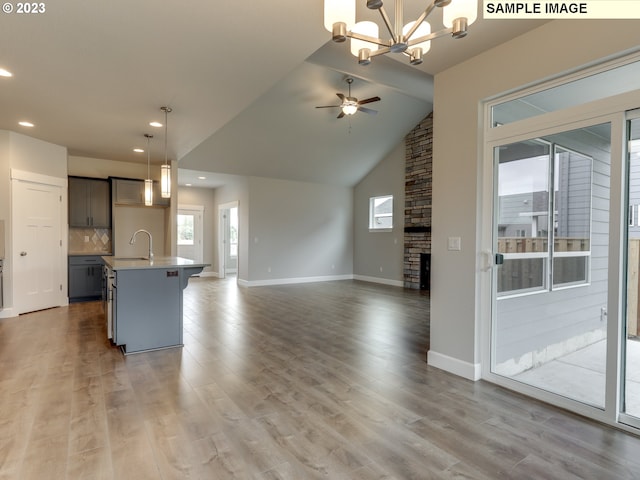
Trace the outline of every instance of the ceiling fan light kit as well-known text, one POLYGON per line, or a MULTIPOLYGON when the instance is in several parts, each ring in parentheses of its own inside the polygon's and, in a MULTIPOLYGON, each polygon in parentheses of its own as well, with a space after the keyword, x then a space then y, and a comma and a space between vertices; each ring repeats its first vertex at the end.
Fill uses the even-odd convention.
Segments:
POLYGON ((346 81, 349 87, 348 92, 348 96, 346 96, 341 93, 336 94, 342 102, 338 105, 332 105, 318 106, 315 108, 340 108, 341 111, 337 118, 342 118, 346 115, 352 115, 359 111, 370 114, 377 114, 376 110, 371 109, 361 106, 370 103, 382 100, 377 96, 368 98, 359 102, 356 97, 351 97, 351 85, 353 82, 353 78, 347 77, 346 81))
POLYGON ((383 0, 366 0, 367 9, 378 10, 391 38, 387 40, 379 38, 379 29, 376 23, 368 21, 356 23, 355 18, 356 7, 355 0, 325 0, 324 9, 324 27, 332 33, 332 40, 339 43, 351 38, 351 53, 358 58, 358 64, 369 65, 373 57, 389 53, 400 53, 408 57, 410 65, 420 65, 423 61, 423 55, 430 49, 430 40, 449 34, 454 38, 462 38, 466 36, 468 27, 477 20, 478 0, 431 0, 416 20, 403 25, 404 7, 404 0, 395 0, 394 11, 394 22, 392 23, 384 7, 383 0), (430 24, 425 20, 436 7, 442 8, 444 29, 432 33, 430 24))

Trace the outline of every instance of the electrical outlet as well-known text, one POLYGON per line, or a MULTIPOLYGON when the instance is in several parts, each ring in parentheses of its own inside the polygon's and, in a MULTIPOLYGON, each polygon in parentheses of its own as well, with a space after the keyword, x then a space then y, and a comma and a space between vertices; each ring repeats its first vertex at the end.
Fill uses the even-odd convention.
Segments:
POLYGON ((84 242, 87 243, 89 242, 89 236, 84 236, 84 242))

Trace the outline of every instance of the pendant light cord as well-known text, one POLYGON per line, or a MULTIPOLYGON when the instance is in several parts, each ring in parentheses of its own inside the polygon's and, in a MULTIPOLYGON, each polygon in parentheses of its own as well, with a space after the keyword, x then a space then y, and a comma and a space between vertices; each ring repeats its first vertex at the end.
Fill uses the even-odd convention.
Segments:
POLYGON ((164 106, 160 108, 163 110, 165 114, 165 137, 164 139, 165 143, 164 147, 165 157, 165 166, 168 165, 168 155, 167 151, 168 137, 168 114, 173 111, 172 110, 169 106, 164 106))

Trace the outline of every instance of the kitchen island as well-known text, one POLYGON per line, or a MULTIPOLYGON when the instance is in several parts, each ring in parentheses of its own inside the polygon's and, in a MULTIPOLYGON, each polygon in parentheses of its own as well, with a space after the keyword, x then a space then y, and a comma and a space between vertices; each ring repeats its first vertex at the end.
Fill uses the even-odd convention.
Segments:
POLYGON ((199 274, 207 264, 199 263, 180 257, 156 257, 152 259, 104 256, 107 303, 111 302, 105 310, 110 328, 109 336, 115 345, 120 346, 124 354, 128 354, 173 347, 183 346, 183 290, 187 286, 189 277, 199 274))

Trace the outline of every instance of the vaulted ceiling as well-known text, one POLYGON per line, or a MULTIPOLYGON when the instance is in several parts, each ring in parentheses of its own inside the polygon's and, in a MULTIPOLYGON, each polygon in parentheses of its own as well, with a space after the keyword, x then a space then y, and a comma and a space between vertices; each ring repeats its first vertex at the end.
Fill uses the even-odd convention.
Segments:
MULTIPOLYGON (((45 3, 44 14, 0 14, 0 66, 15 74, 10 78, 0 78, 0 129, 15 131, 67 147, 70 155, 145 163, 146 155, 134 154, 133 147, 145 147, 145 132, 156 134, 151 149, 154 163, 163 161, 164 133, 147 126, 151 120, 163 120, 162 105, 174 108, 169 117, 169 156, 179 160, 181 183, 201 172, 248 175, 352 185, 358 181, 433 109, 432 75, 541 24, 536 21, 479 20, 471 26, 467 39, 437 38, 419 68, 387 56, 375 58, 370 66, 362 68, 348 52, 348 45, 329 42, 330 35, 323 27, 323 1, 280 0, 275 2, 191 0, 187 2, 65 0, 45 3), (318 105, 338 104, 337 92, 347 93, 346 76, 353 76, 352 94, 360 99, 378 95, 381 101, 371 105, 379 114, 337 118, 337 109, 314 109, 318 105), (20 120, 30 120, 36 127, 27 130, 17 125, 20 120)), ((426 2, 409 0, 405 4, 405 17, 412 20, 424 9, 426 2)), ((358 19, 370 17, 363 0, 358 0, 358 19)), ((433 30, 440 28, 440 14, 432 15, 433 30)))

